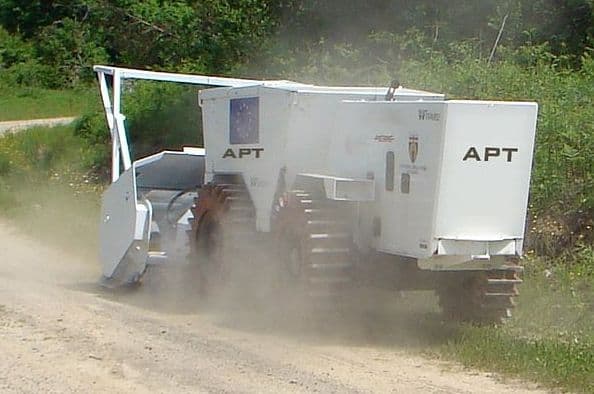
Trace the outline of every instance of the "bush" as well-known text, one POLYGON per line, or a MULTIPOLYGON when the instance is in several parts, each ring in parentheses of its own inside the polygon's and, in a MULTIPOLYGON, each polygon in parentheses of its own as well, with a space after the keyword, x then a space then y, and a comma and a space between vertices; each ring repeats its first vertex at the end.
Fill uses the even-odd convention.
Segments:
MULTIPOLYGON (((184 146, 202 146, 201 113, 198 104, 198 89, 194 87, 183 86, 178 84, 169 84, 140 81, 129 81, 125 88, 123 111, 126 116, 126 123, 131 153, 133 160, 167 149, 179 150, 184 146)), ((89 165, 102 174, 106 174, 109 168, 110 146, 110 137, 105 117, 104 112, 92 112, 82 116, 75 126, 75 134, 86 140, 90 148, 86 156, 89 165)))
POLYGON ((32 45, 24 42, 18 35, 8 33, 1 25, 0 27, 0 69, 5 69, 10 67, 15 64, 30 61, 34 56, 32 45))
POLYGON ((5 70, 0 79, 1 84, 10 88, 18 88, 22 90, 23 87, 27 88, 52 87, 56 87, 57 86, 52 68, 46 65, 41 64, 35 60, 29 60, 29 61, 15 64, 5 70))
POLYGON ((107 52, 94 41, 90 26, 78 22, 68 17, 59 22, 45 27, 35 45, 37 54, 48 67, 48 81, 45 86, 53 88, 60 87, 74 87, 81 81, 90 81, 93 77, 92 65, 104 63, 108 60, 107 52))
POLYGON ((11 167, 10 158, 4 153, 0 153, 0 177, 8 175, 11 169, 11 167))
POLYGON ((76 87, 80 82, 87 82, 93 78, 92 64, 107 62, 108 57, 106 51, 96 41, 90 26, 65 17, 64 19, 42 28, 37 39, 33 41, 23 41, 18 34, 10 34, 0 26, 0 70, 3 70, 0 82, 11 87, 20 86, 30 86, 52 88, 76 87))
POLYGON ((19 86, 46 86, 49 82, 48 75, 49 67, 40 64, 35 57, 35 51, 32 45, 22 40, 19 35, 10 34, 0 26, 0 86, 10 87, 13 88, 19 86))
POLYGON ((201 112, 198 103, 198 91, 197 87, 169 84, 146 82, 136 82, 131 87, 132 91, 125 101, 123 106, 127 119, 127 125, 130 136, 132 153, 134 158, 142 157, 166 149, 180 149, 185 145, 198 146, 203 144, 201 112))

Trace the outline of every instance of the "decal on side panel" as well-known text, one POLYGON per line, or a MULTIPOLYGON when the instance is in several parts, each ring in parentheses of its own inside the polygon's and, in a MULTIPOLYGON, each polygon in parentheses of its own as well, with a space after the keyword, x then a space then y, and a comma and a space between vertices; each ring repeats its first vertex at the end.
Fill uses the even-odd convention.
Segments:
POLYGON ((498 157, 503 156, 507 162, 512 162, 513 154, 519 151, 519 148, 501 147, 503 148, 495 147, 485 147, 482 157, 479 151, 476 147, 472 146, 466 151, 466 153, 462 159, 462 161, 472 160, 477 161, 489 161, 490 158, 494 158, 498 157))
POLYGON ((378 134, 374 137, 374 141, 381 143, 390 143, 394 141, 395 139, 395 137, 391 134, 378 134))
POLYGON ((229 128, 230 144, 254 144, 259 142, 259 97, 250 97, 244 98, 230 99, 230 117, 229 128))
POLYGON ((438 112, 432 112, 426 109, 419 109, 418 112, 418 120, 422 121, 426 120, 435 121, 439 121, 442 115, 438 112))
POLYGON ((232 148, 227 148, 222 157, 223 159, 228 158, 238 159, 247 158, 255 158, 257 159, 261 157, 261 154, 264 150, 264 148, 240 148, 236 151, 232 148))

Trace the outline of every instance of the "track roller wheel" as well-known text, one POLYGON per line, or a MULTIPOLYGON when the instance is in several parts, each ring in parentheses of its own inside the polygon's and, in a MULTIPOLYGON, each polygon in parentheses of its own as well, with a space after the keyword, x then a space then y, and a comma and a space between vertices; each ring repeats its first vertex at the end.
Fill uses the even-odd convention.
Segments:
POLYGON ((514 299, 518 294, 518 285, 522 282, 519 275, 523 268, 515 265, 508 268, 486 271, 462 273, 448 273, 448 277, 443 279, 438 291, 439 301, 445 316, 449 319, 480 324, 500 324, 507 318, 511 318, 511 310, 515 305, 514 299))

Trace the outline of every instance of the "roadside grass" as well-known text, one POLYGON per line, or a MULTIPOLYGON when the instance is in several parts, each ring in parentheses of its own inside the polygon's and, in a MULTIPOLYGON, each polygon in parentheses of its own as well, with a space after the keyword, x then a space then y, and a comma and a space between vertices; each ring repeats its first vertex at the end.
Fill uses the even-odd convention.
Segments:
POLYGON ((96 88, 86 87, 70 90, 52 90, 37 88, 28 88, 20 87, 13 90, 6 88, 0 95, 0 121, 22 120, 57 117, 74 116, 80 115, 94 108, 99 105, 99 98, 96 88))
POLYGON ((566 342, 550 339, 531 339, 515 337, 513 332, 498 328, 466 328, 460 337, 450 341, 441 349, 441 354, 459 361, 467 366, 527 379, 532 380, 541 385, 553 388, 560 388, 580 392, 594 392, 594 346, 592 342, 578 343, 566 342))
POLYGON ((62 126, 53 128, 36 128, 13 134, 8 134, 0 139, 0 214, 34 237, 82 252, 93 250, 97 237, 97 222, 99 215, 99 198, 101 187, 88 169, 86 162, 90 154, 89 149, 80 138, 74 135, 73 126, 62 126))
POLYGON ((572 262, 557 260, 548 262, 537 258, 527 259, 527 271, 513 319, 500 327, 482 327, 464 326, 435 350, 440 356, 457 360, 467 366, 532 380, 547 387, 555 387, 578 392, 594 392, 594 261, 591 247, 584 247, 576 252, 572 262))

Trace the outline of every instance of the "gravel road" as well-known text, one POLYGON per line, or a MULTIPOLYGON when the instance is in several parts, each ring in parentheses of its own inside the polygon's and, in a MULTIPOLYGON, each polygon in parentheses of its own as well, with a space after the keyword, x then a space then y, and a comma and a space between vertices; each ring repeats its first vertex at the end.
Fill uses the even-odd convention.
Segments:
POLYGON ((122 393, 247 392, 299 392, 504 393, 538 392, 535 388, 520 382, 503 382, 492 374, 467 370, 455 365, 419 356, 413 350, 415 330, 404 339, 401 319, 390 316, 364 314, 349 318, 325 316, 311 319, 292 310, 259 307, 256 302, 230 297, 224 302, 206 304, 191 290, 171 280, 152 287, 147 283, 135 292, 113 294, 98 288, 99 265, 95 262, 39 243, 0 222, 0 393, 43 392, 47 393, 96 392, 122 393))
POLYGON ((0 136, 8 132, 16 132, 25 130, 29 128, 36 127, 53 127, 61 125, 67 125, 73 123, 76 119, 76 117, 60 117, 56 118, 52 118, 38 119, 27 120, 5 121, 0 122, 0 136))

